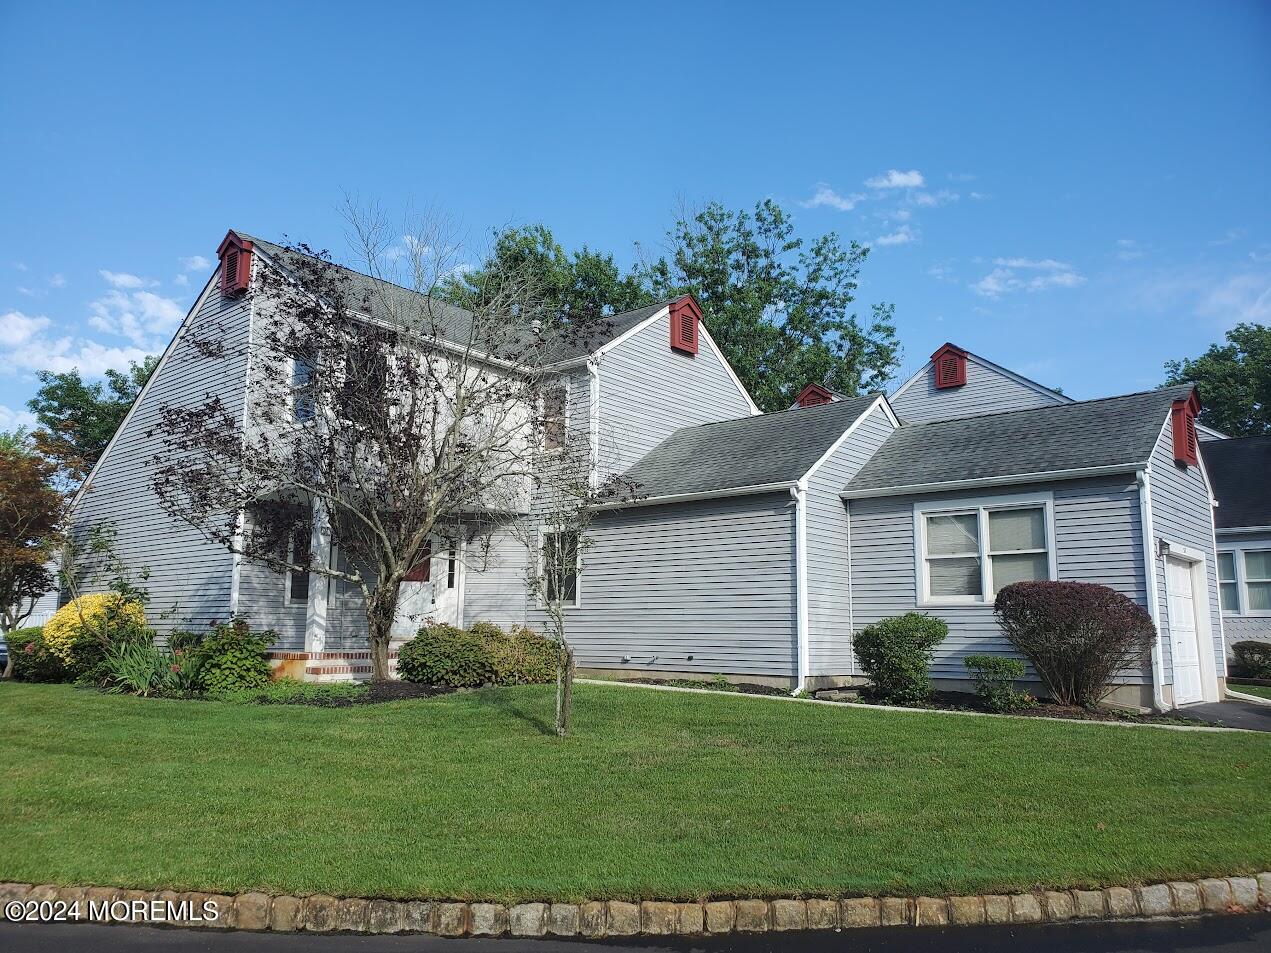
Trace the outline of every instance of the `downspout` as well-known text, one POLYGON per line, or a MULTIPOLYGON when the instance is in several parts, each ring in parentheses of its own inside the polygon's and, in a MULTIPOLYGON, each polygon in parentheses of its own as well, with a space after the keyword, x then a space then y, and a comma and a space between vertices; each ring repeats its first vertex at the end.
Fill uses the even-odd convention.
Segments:
POLYGON ((806 504, 807 486, 806 479, 800 479, 789 490, 795 502, 796 536, 796 625, 797 683, 791 694, 798 695, 804 693, 809 670, 808 651, 809 618, 808 603, 806 504))
POLYGON ((1153 696, 1154 707, 1159 713, 1167 710, 1163 692, 1163 655, 1155 542, 1154 538, 1149 466, 1136 472, 1136 482, 1139 488, 1140 507, 1148 600, 1148 609, 1156 631, 1156 635, 1152 650, 1153 696))
POLYGON ((600 435, 600 385, 599 366, 597 360, 589 360, 586 365, 588 374, 589 390, 589 416, 588 420, 590 452, 590 485, 593 490, 599 486, 599 475, 600 453, 599 443, 600 435))

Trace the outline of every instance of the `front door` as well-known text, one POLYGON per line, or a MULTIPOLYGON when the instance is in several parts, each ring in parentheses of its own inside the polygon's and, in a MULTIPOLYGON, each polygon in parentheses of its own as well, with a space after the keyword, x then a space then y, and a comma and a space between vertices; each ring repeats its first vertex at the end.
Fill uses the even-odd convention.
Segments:
POLYGON ((398 600, 391 635, 394 640, 405 640, 413 637, 425 622, 435 622, 459 625, 458 585, 461 568, 457 552, 448 544, 433 544, 430 555, 411 571, 399 587, 398 600))
POLYGON ((1192 572, 1192 564, 1171 556, 1166 558, 1168 593, 1168 621, 1171 641, 1174 702, 1175 706, 1203 701, 1192 572))

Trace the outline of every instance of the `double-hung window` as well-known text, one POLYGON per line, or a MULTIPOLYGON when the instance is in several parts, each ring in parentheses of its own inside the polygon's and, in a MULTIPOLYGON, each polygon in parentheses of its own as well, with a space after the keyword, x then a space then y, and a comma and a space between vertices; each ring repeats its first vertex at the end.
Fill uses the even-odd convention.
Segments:
POLYGON ((291 394, 293 417, 296 422, 305 422, 313 419, 315 415, 315 406, 312 382, 315 370, 312 360, 305 357, 296 357, 292 359, 291 394))
POLYGON ((1218 565, 1221 611, 1230 614, 1260 616, 1271 616, 1271 549, 1235 549, 1218 553, 1218 565))
POLYGON ((1051 527, 1051 501, 1049 494, 1025 499, 1010 498, 960 504, 922 504, 914 506, 917 561, 917 580, 920 602, 951 604, 991 603, 999 589, 1014 582, 1054 579, 1054 550, 1051 527))
POLYGON ((579 549, 577 532, 566 532, 544 531, 541 537, 541 570, 543 599, 546 604, 573 607, 578 606, 579 549))
POLYGON ((541 403, 542 411, 540 419, 543 449, 549 452, 559 451, 564 448, 567 436, 568 388, 562 385, 553 385, 546 388, 542 396, 541 403))

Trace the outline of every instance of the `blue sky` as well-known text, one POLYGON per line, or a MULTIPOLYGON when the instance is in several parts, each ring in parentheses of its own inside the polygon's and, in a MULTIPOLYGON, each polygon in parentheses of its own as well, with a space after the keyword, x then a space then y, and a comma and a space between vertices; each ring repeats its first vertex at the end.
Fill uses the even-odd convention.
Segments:
POLYGON ((0 0, 0 417, 0 430, 20 422, 39 368, 100 370, 163 347, 190 304, 228 227, 343 250, 339 204, 346 189, 394 209, 437 205, 478 240, 492 225, 546 221, 568 247, 588 243, 630 262, 636 241, 655 251, 679 203, 781 201, 807 236, 828 230, 872 244, 859 298, 893 301, 910 372, 946 338, 1082 399, 1155 386, 1167 358, 1197 354, 1239 320, 1271 322, 1271 4, 1257 2, 1001 4, 419 3, 34 4, 0 0))

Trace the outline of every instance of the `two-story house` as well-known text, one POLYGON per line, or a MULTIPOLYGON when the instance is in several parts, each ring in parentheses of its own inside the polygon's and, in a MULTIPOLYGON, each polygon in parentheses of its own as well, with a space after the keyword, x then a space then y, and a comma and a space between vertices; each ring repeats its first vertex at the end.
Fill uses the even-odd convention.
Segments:
MULTIPOLYGON (((559 364, 564 425, 609 452, 595 458, 637 488, 637 498, 598 507, 567 595, 567 629, 582 671, 623 676, 716 674, 799 689, 860 681, 852 635, 876 619, 915 610, 941 616, 952 630, 933 664, 938 682, 960 685, 966 654, 1012 651, 993 620, 993 595, 1006 583, 1033 578, 1106 583, 1149 608, 1160 633, 1149 664, 1125 677, 1115 697, 1126 704, 1166 708, 1221 697, 1225 665, 1211 486, 1198 450, 1198 394, 1187 386, 1077 402, 950 344, 891 396, 844 397, 811 384, 790 410, 761 415, 709 334, 709 318, 689 296, 613 317, 608 332, 559 364)), ((362 607, 353 593, 303 574, 280 574, 237 558, 162 512, 146 469, 161 440, 155 432, 160 406, 216 396, 242 414, 251 378, 240 361, 182 360, 201 322, 250 335, 253 296, 226 293, 224 258, 234 253, 233 269, 273 267, 279 247, 234 231, 221 248, 222 260, 74 504, 76 521, 115 523, 123 559, 148 568, 152 602, 171 607, 160 627, 239 616, 280 633, 275 654, 293 673, 316 677, 362 676, 369 670, 362 607)), ((438 621, 537 624, 542 618, 524 583, 539 556, 511 534, 496 538, 480 559, 440 540, 428 571, 403 600, 438 621)))

